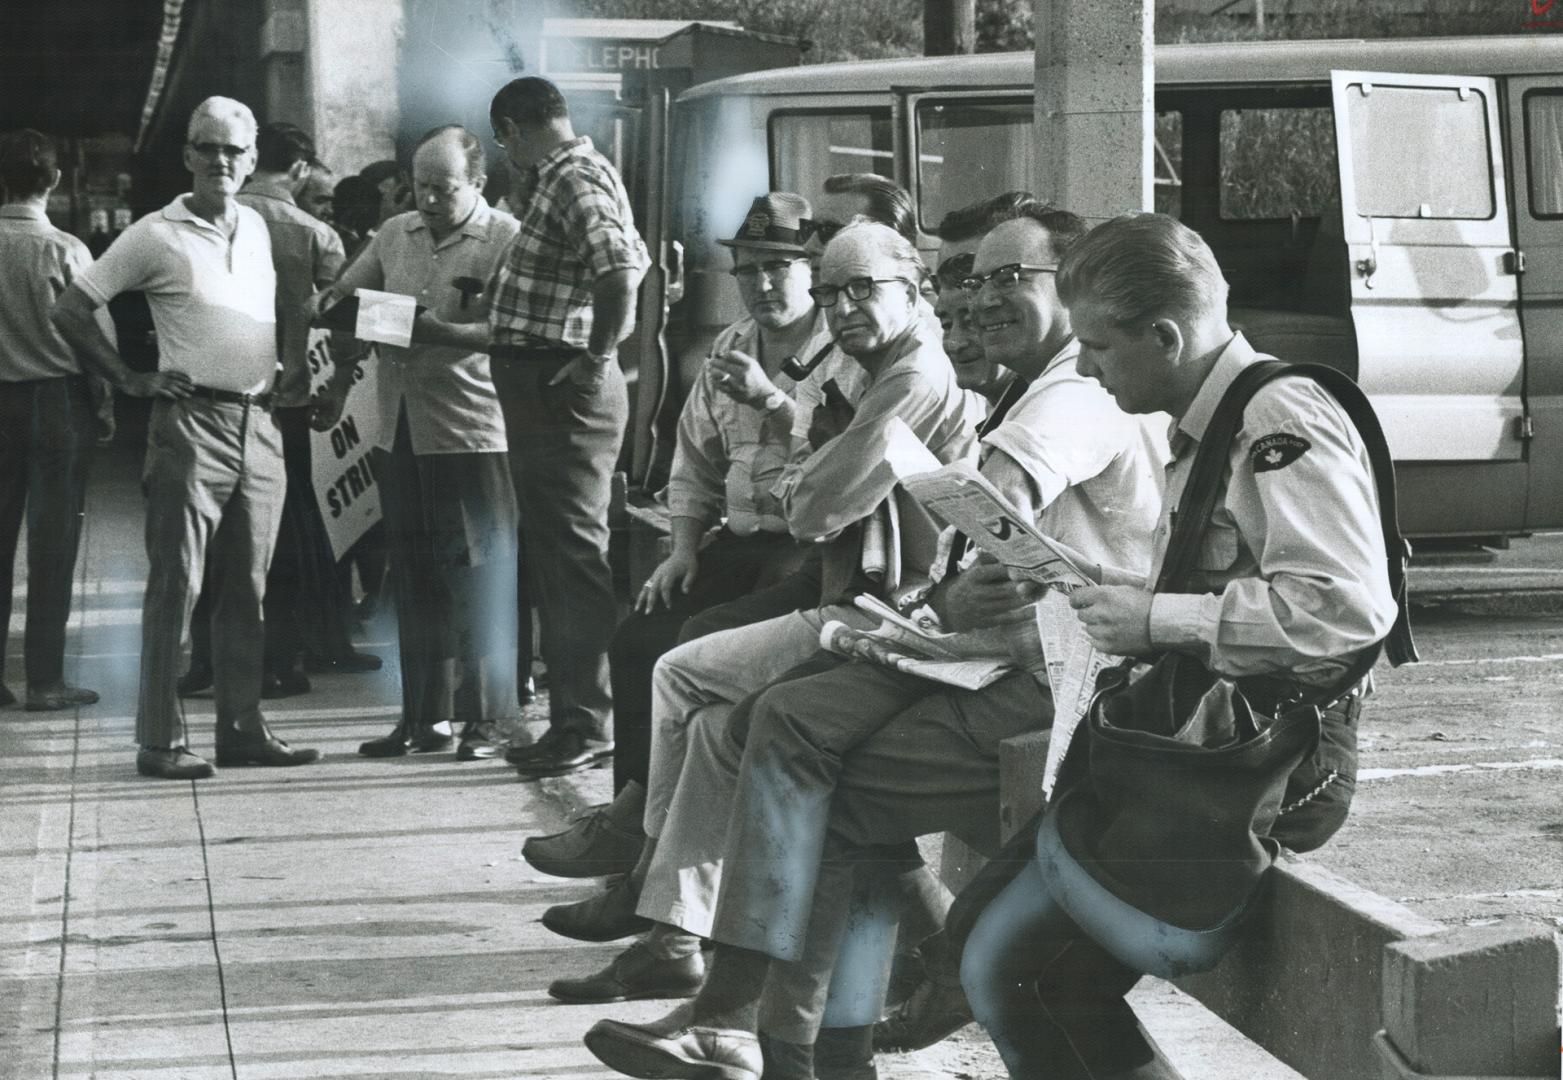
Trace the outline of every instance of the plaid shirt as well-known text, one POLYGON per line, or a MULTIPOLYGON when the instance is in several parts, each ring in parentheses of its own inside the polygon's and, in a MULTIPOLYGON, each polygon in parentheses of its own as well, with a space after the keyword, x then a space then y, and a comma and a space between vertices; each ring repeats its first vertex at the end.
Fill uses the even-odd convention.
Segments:
POLYGON ((521 228, 493 284, 490 317, 494 343, 516 345, 563 344, 586 348, 593 321, 592 286, 599 277, 618 270, 644 271, 650 263, 646 248, 635 228, 627 193, 614 167, 592 148, 590 138, 580 137, 562 145, 527 171, 512 201, 521 228))

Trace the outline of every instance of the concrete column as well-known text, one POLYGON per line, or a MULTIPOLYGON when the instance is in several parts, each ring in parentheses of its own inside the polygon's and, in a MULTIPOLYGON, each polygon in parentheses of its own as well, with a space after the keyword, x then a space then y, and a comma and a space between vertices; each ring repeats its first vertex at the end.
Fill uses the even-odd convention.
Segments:
POLYGON ((1034 0, 1034 32, 1036 43, 1036 190, 1060 206, 1095 222, 1132 210, 1153 208, 1153 0, 1034 0))
POLYGON ((398 70, 404 32, 403 0, 306 0, 308 89, 311 121, 308 125, 315 137, 320 157, 341 176, 355 173, 371 162, 394 156, 399 117, 398 70))
POLYGON ((305 55, 308 36, 304 0, 266 0, 264 20, 261 25, 259 50, 264 88, 264 100, 255 104, 263 122, 286 121, 307 129, 312 120, 307 83, 305 55))

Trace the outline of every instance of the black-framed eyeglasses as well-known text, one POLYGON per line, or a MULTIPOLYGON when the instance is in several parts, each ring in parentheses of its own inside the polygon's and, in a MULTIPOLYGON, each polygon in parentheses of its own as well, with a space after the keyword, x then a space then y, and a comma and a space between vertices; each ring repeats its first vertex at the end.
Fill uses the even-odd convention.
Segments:
POLYGON ((836 306, 843 291, 853 302, 862 302, 867 300, 873 295, 876 285, 895 282, 908 283, 906 278, 873 279, 865 276, 850 279, 841 285, 821 285, 809 288, 809 294, 820 308, 828 308, 836 306))
POLYGON ((1002 265, 984 274, 973 274, 961 280, 960 287, 968 296, 974 297, 986 283, 992 282, 996 289, 1006 291, 1015 288, 1023 278, 1024 273, 1057 273, 1058 266, 1042 266, 1020 263, 1002 265))
POLYGON ((786 258, 771 260, 760 263, 733 267, 727 272, 741 283, 748 284, 756 283, 762 273, 769 280, 774 281, 785 275, 795 263, 803 260, 805 256, 794 256, 786 258))
POLYGON ((203 157, 214 158, 220 155, 232 159, 240 158, 249 152, 251 148, 227 144, 208 142, 191 142, 187 145, 195 152, 203 157))
POLYGON ((801 218, 798 223, 797 234, 799 243, 806 243, 813 237, 818 236, 821 245, 827 243, 843 228, 842 223, 828 218, 816 219, 801 218))

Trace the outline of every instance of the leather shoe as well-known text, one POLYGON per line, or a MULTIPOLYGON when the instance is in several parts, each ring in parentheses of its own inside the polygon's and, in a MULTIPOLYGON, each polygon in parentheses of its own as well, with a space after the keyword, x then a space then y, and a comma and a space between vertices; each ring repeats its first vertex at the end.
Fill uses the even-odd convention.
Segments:
POLYGON ((603 1019, 590 1028, 584 1040, 589 1050, 609 1067, 627 1075, 639 1077, 682 1078, 689 1080, 760 1080, 764 1062, 756 1034, 744 1030, 708 1027, 692 1023, 694 1011, 685 1006, 663 1020, 650 1025, 637 1025, 603 1019))
POLYGON ((700 951, 678 959, 659 959, 652 956, 644 943, 636 942, 615 957, 605 969, 585 978, 554 980, 547 989, 550 996, 567 1003, 604 1003, 631 1000, 692 997, 699 991, 704 979, 704 960, 700 951))
POLYGON ((274 699, 303 694, 311 692, 312 686, 307 676, 302 670, 293 669, 279 674, 264 673, 262 678, 261 695, 262 699, 274 699))
POLYGON ((456 755, 457 760, 464 761, 486 760, 499 756, 501 749, 496 739, 496 726, 489 722, 477 722, 464 725, 456 755))
POLYGON ((304 663, 306 671, 316 674, 332 673, 337 674, 355 674, 381 670, 384 661, 378 655, 360 652, 356 650, 350 650, 339 655, 324 657, 306 655, 304 663))
POLYGON ((636 914, 635 909, 640 891, 628 874, 609 878, 607 890, 584 901, 550 906, 540 918, 546 928, 559 935, 580 941, 601 942, 622 939, 652 928, 652 921, 636 914))
POLYGON ((190 696, 212 688, 214 680, 214 673, 210 666, 192 664, 191 668, 177 680, 176 689, 180 696, 190 696))
POLYGON ((536 742, 527 746, 511 747, 505 754, 505 760, 516 766, 521 776, 528 779, 539 777, 567 775, 583 769, 595 767, 610 761, 614 751, 613 741, 590 740, 576 732, 550 729, 536 742))
POLYGON ((914 990, 902 1006, 874 1025, 872 1045, 874 1050, 897 1053, 923 1049, 942 1040, 974 1020, 957 974, 930 968, 929 977, 914 990))
POLYGON ((410 753, 424 753, 441 751, 449 748, 454 740, 449 733, 440 731, 437 727, 421 727, 409 730, 400 724, 385 735, 361 743, 357 750, 360 755, 375 758, 398 757, 410 753))
POLYGON ((586 878, 628 873, 634 869, 646 841, 645 833, 640 828, 626 829, 613 820, 606 804, 584 814, 562 832, 545 836, 527 838, 521 852, 528 863, 543 873, 562 878, 586 878))
POLYGON ((224 736, 219 734, 215 757, 216 763, 221 766, 264 766, 285 767, 309 764, 320 759, 320 751, 313 749, 294 749, 267 730, 254 735, 247 733, 224 736))
POLYGON ((95 691, 71 686, 61 682, 53 685, 37 688, 29 687, 26 696, 26 711, 53 711, 95 704, 99 701, 99 696, 95 691))
POLYGON ((215 771, 212 765, 183 746, 171 748, 151 747, 140 747, 136 757, 137 772, 144 776, 175 780, 188 780, 210 778, 215 771))

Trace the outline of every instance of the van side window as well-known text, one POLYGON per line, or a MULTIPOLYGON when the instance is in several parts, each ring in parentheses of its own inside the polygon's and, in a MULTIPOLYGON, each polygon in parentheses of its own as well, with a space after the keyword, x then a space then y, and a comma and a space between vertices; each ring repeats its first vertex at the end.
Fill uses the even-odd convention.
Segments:
POLYGON ((1491 219, 1495 209, 1485 95, 1473 89, 1376 85, 1368 88, 1358 84, 1348 88, 1346 100, 1352 143, 1356 212, 1375 217, 1491 219))
POLYGON ((1525 126, 1529 180, 1531 213, 1536 219, 1563 218, 1563 91, 1555 90, 1528 91, 1524 96, 1525 126))
POLYGON ((781 111, 772 114, 768 124, 772 190, 796 192, 813 201, 822 191, 825 178, 840 173, 874 173, 894 177, 893 128, 889 108, 884 109, 781 111))
POLYGON ((1181 218, 1182 212, 1183 140, 1183 113, 1179 110, 1163 110, 1156 112, 1153 153, 1154 211, 1181 218))
POLYGON ((1325 107, 1224 109, 1219 116, 1219 215, 1226 220, 1261 220, 1321 216, 1335 200, 1336 149, 1331 108, 1325 107))
POLYGON ((1032 185, 1032 164, 1034 145, 1033 106, 1028 99, 949 99, 920 101, 916 108, 919 223, 925 232, 932 232, 947 213, 1003 192, 1029 189, 1032 185))

